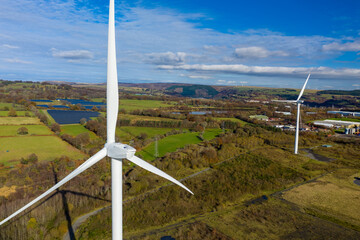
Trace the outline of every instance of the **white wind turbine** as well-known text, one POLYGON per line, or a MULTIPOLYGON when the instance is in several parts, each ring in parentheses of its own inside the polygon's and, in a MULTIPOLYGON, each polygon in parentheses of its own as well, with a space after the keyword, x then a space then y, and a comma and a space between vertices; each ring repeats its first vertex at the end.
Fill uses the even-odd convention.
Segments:
POLYGON ((2 225, 20 213, 36 203, 52 192, 66 183, 102 159, 107 156, 112 158, 111 163, 112 185, 112 239, 118 240, 122 240, 122 160, 126 159, 141 167, 174 183, 180 186, 192 194, 193 194, 190 190, 178 181, 150 164, 134 155, 136 150, 130 146, 125 144, 115 142, 115 132, 118 113, 118 101, 119 103, 116 58, 115 37, 114 4, 114 0, 110 0, 109 11, 108 46, 107 82, 107 142, 104 147, 104 148, 91 157, 76 169, 55 185, 35 199, 2 221, 0 223, 2 225))
POLYGON ((297 154, 298 154, 298 146, 299 130, 299 126, 300 110, 300 106, 304 101, 299 99, 302 97, 302 96, 306 87, 306 86, 311 74, 309 72, 309 74, 303 86, 297 99, 298 100, 272 100, 276 102, 291 103, 296 103, 297 105, 297 114, 296 131, 295 136, 294 153, 297 154))

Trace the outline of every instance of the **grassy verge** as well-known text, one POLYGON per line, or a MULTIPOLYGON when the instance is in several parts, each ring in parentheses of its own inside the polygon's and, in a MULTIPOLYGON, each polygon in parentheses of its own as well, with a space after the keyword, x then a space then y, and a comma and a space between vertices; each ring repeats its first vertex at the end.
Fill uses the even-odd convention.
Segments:
POLYGON ((56 122, 52 116, 46 111, 48 110, 39 110, 39 111, 44 113, 48 119, 50 125, 51 124, 56 123, 56 122))

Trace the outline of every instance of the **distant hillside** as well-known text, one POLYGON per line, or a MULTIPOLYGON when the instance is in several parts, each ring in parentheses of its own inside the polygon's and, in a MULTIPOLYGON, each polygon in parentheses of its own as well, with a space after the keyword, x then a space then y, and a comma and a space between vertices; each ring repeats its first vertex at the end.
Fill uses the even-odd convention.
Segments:
POLYGON ((174 85, 176 86, 171 86, 166 89, 168 94, 176 95, 180 95, 184 97, 192 97, 196 98, 200 97, 207 98, 211 98, 218 94, 219 92, 212 87, 207 85, 174 85))
POLYGON ((340 95, 347 95, 356 96, 360 96, 360 90, 353 90, 349 91, 343 90, 326 90, 322 91, 318 91, 317 94, 323 94, 340 95))

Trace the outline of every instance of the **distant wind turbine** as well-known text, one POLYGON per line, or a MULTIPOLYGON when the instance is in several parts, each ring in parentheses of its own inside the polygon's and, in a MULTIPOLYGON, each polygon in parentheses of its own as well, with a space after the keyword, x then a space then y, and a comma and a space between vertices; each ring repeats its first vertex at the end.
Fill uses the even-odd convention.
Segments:
POLYGON ((190 190, 178 181, 152 165, 134 155, 136 151, 133 147, 125 144, 115 142, 115 132, 118 113, 118 103, 119 105, 117 70, 116 61, 114 5, 114 0, 110 0, 109 11, 108 42, 107 81, 107 142, 104 147, 104 148, 91 157, 76 169, 48 190, 35 199, 2 221, 0 223, 2 225, 20 213, 33 205, 49 194, 63 185, 102 159, 107 156, 111 158, 112 190, 112 239, 117 240, 122 240, 122 160, 126 159, 141 167, 178 185, 193 194, 190 190))
POLYGON ((300 99, 302 96, 306 87, 306 86, 311 74, 309 72, 309 74, 302 88, 298 97, 297 100, 272 100, 276 102, 291 103, 296 103, 297 105, 297 116, 296 129, 295 138, 294 153, 297 154, 298 154, 298 145, 299 131, 299 127, 300 109, 300 105, 305 101, 300 100, 300 99))

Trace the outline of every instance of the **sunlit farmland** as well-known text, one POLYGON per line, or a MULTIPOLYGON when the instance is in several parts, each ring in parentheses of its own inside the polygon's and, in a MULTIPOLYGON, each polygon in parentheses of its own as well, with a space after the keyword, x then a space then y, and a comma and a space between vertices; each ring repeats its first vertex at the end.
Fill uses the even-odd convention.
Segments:
POLYGON ((0 163, 4 163, 6 165, 12 165, 19 162, 20 158, 26 157, 32 153, 35 153, 38 157, 40 161, 49 161, 62 156, 67 156, 74 159, 81 159, 86 157, 87 155, 83 153, 69 144, 63 141, 57 136, 23 136, 21 137, 4 137, 0 138, 0 163))

